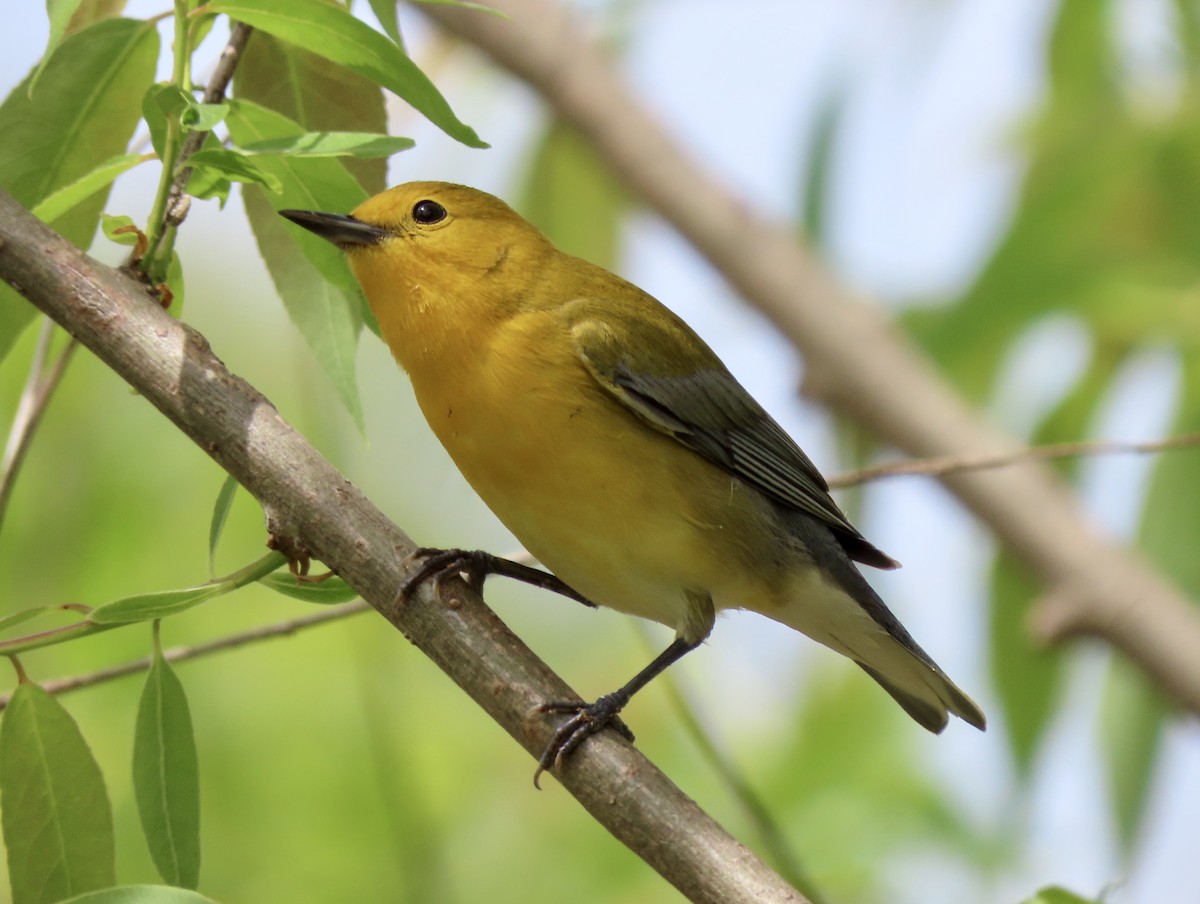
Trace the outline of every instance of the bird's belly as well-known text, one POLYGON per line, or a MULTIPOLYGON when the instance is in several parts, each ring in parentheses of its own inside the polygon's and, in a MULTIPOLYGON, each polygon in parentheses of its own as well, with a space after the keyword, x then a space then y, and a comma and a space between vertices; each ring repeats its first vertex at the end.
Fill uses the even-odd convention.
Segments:
POLYGON ((495 400, 507 406, 501 417, 481 399, 422 406, 429 421, 461 471, 488 506, 538 560, 568 584, 597 603, 679 628, 687 618, 690 593, 711 596, 717 606, 754 605, 737 599, 753 592, 740 565, 746 545, 731 527, 753 491, 666 436, 649 429, 596 387, 594 396, 585 388, 575 397, 533 392, 495 400))

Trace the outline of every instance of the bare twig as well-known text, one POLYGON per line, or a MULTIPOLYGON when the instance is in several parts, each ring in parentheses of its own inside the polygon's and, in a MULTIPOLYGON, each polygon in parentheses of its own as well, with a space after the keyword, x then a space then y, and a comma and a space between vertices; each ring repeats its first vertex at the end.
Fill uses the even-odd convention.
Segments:
MULTIPOLYGON (((0 276, 73 334, 230 473, 263 504, 271 533, 327 564, 464 689, 536 759, 550 739, 559 720, 536 709, 542 701, 574 698, 574 693, 487 608, 477 594, 458 581, 446 581, 437 597, 427 585, 400 607, 394 597, 405 576, 403 561, 417 546, 291 428, 263 396, 227 370, 200 334, 166 314, 137 282, 94 261, 52 231, 0 189, 0 276)), ((803 897, 728 834, 629 743, 608 730, 588 740, 554 776, 603 826, 696 902, 803 902, 803 897)))
MULTIPOLYGON (((420 12, 481 49, 539 93, 556 115, 575 128, 627 186, 690 241, 747 300, 769 317, 805 357, 807 392, 914 458, 1019 454, 1018 444, 986 423, 940 376, 932 364, 879 310, 856 297, 796 237, 793 225, 763 217, 690 157, 621 79, 606 52, 577 25, 573 11, 557 0, 493 0, 492 6, 509 16, 505 21, 449 6, 418 4, 420 12)), ((1107 536, 1084 515, 1073 492, 1050 468, 1032 463, 1023 467, 943 475, 942 480, 1048 587, 1078 596, 1073 631, 1102 637, 1129 658, 1169 696, 1194 714, 1200 712, 1200 617, 1179 590, 1138 555, 1107 536)))
POLYGON ((8 502, 23 460, 42 417, 61 380, 77 344, 74 339, 70 339, 53 364, 47 370, 47 360, 55 326, 52 320, 46 319, 43 324, 31 364, 28 379, 22 392, 5 447, 3 458, 0 462, 0 528, 2 528, 8 502))
MULTIPOLYGON (((164 651, 163 658, 172 663, 198 658, 222 651, 270 639, 291 635, 315 626, 322 625, 370 610, 366 602, 355 601, 323 609, 316 613, 244 631, 201 644, 175 647, 164 651)), ((148 670, 152 663, 152 657, 147 656, 124 663, 84 674, 39 683, 43 690, 56 695, 89 687, 148 670)), ((0 712, 7 707, 12 694, 2 694, 0 698, 0 712)))
POLYGON ((1029 462, 1068 458, 1121 454, 1154 454, 1166 451, 1200 447, 1200 432, 1157 440, 1145 441, 1087 441, 1065 442, 1032 447, 1008 453, 954 456, 887 463, 882 465, 845 472, 829 478, 828 483, 832 488, 846 488, 889 477, 908 475, 938 476, 1019 465, 1029 462))

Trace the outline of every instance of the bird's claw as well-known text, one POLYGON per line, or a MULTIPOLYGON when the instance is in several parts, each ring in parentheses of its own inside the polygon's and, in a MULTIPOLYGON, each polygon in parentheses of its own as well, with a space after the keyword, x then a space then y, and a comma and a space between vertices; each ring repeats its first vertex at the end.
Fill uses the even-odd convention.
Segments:
POLYGON ((625 703, 616 693, 599 698, 590 704, 579 701, 550 701, 537 706, 537 711, 543 713, 568 713, 573 714, 556 731, 541 755, 533 779, 535 787, 540 790, 540 777, 542 773, 561 767, 564 761, 589 737, 610 726, 629 742, 636 740, 633 733, 618 715, 625 703))
POLYGON ((426 547, 419 547, 405 559, 406 563, 419 559, 424 559, 420 566, 401 582, 397 595, 397 603, 402 604, 408 600, 420 584, 432 577, 435 583, 435 591, 442 577, 448 574, 463 574, 469 586, 478 591, 487 570, 486 554, 479 551, 470 551, 459 549, 442 549, 426 547))
POLYGON ((406 562, 424 558, 422 564, 400 584, 397 596, 397 604, 403 604, 423 581, 433 578, 435 592, 442 578, 448 575, 462 575, 470 588, 481 594, 484 581, 491 574, 497 574, 566 596, 592 608, 597 606, 551 573, 487 553, 481 550, 443 549, 420 547, 407 557, 406 562))

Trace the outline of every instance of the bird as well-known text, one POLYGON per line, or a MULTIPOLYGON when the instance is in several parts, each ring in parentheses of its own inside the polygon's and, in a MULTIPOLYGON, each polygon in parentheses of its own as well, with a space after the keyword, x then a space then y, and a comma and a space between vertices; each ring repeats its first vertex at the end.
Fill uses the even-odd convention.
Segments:
POLYGON ((479 580, 495 572, 546 586, 579 600, 660 622, 677 632, 669 646, 625 685, 593 701, 546 701, 541 710, 568 714, 543 753, 535 776, 558 766, 591 735, 609 725, 633 739, 618 715, 638 689, 707 639, 721 610, 754 610, 857 662, 920 726, 940 734, 951 714, 983 731, 986 717, 909 634, 855 565, 894 569, 899 563, 870 543, 839 509, 817 467, 689 326, 662 303, 618 275, 557 249, 547 237, 496 196, 455 183, 416 181, 389 188, 346 214, 284 209, 280 215, 341 248, 429 425, 472 488, 549 574, 480 552, 422 550, 425 562, 402 589, 447 568, 479 580))

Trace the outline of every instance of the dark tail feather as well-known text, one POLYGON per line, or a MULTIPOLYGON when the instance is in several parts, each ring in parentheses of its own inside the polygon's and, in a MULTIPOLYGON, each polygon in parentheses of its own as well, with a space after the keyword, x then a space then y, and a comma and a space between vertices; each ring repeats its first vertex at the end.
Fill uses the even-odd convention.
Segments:
POLYGON ((941 734, 948 722, 947 710, 980 730, 986 730, 986 719, 980 708, 947 679, 940 685, 950 698, 943 706, 937 706, 926 700, 909 693, 892 683, 878 671, 858 661, 859 666, 869 675, 919 724, 935 734, 941 734))
POLYGON ((946 710, 932 705, 926 701, 907 693, 895 685, 891 684, 881 673, 858 661, 859 666, 879 684, 915 721, 928 730, 939 735, 947 725, 948 717, 946 710))

